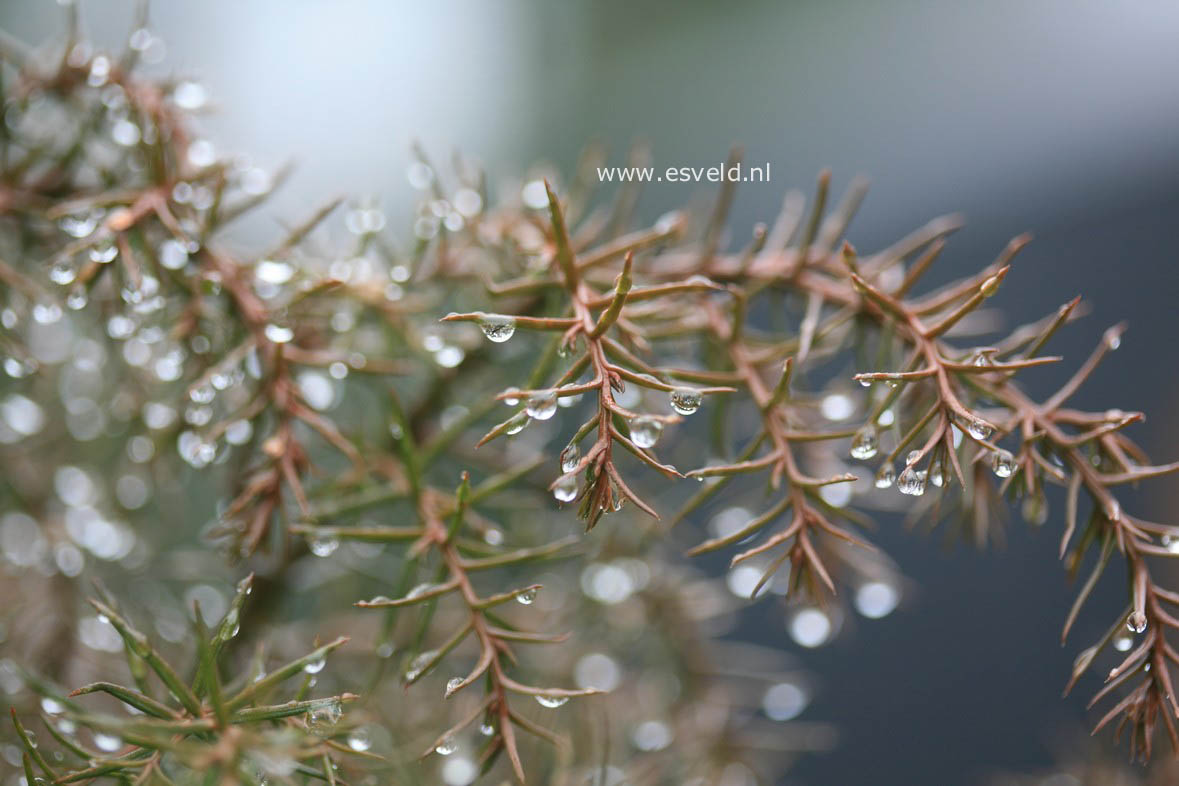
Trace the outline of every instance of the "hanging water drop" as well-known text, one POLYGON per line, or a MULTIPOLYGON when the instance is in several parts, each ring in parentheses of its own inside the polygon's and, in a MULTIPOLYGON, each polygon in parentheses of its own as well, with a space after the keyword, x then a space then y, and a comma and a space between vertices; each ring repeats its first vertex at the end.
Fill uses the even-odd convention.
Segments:
POLYGON ((516 320, 511 316, 487 314, 482 316, 478 322, 480 328, 486 338, 494 343, 502 343, 507 341, 513 336, 516 329, 516 320))
POLYGON ((1000 478, 1007 478, 1011 476, 1015 469, 1015 460, 1011 453, 1005 450, 998 450, 993 453, 991 463, 994 474, 1000 478))
POLYGON ((560 455, 560 465, 563 473, 570 473, 576 468, 580 460, 580 452, 577 444, 569 444, 560 455))
POLYGON ((907 466, 902 472, 897 480, 897 487, 903 494, 914 496, 920 496, 925 493, 926 479, 925 473, 920 472, 911 466, 907 466))
POLYGON ((875 476, 874 484, 877 489, 885 489, 892 486, 896 478, 894 469, 891 463, 886 463, 880 467, 875 476))
POLYGON ((73 282, 77 276, 77 272, 73 266, 68 262, 58 262, 51 266, 48 276, 51 282, 58 285, 63 286, 67 285, 73 282))
POLYGON ((32 310, 33 319, 40 324, 54 324, 60 320, 62 316, 62 310, 56 303, 48 302, 44 302, 35 304, 32 310))
POLYGON ((353 750, 359 752, 364 752, 369 750, 372 745, 372 741, 371 736, 367 730, 363 728, 358 728, 351 731, 347 738, 347 745, 353 750))
POLYGON ((458 747, 457 741, 451 736, 447 736, 440 741, 435 748, 435 752, 443 756, 448 756, 454 753, 458 747))
POLYGON ((686 387, 679 387, 672 390, 669 395, 670 403, 673 410, 679 414, 684 415, 690 415, 696 412, 702 404, 702 395, 697 389, 686 387))
POLYGON ((517 594, 516 599, 521 605, 531 605, 536 599, 538 592, 537 588, 529 588, 517 594))
POLYGON ((578 489, 578 483, 576 477, 571 474, 566 474, 559 477, 553 488, 553 494, 556 500, 560 502, 568 502, 572 501, 577 497, 578 489))
POLYGON ((321 658, 304 663, 303 671, 309 674, 316 674, 323 670, 326 664, 326 659, 321 658))
POLYGON ((1127 629, 1137 634, 1143 633, 1147 627, 1147 619, 1144 613, 1135 611, 1130 614, 1126 622, 1127 629))
POLYGON ((869 428, 864 428, 857 432, 853 438, 850 450, 850 454, 853 458, 861 460, 869 459, 875 456, 878 450, 879 441, 875 429, 869 428))
POLYGON ((96 747, 105 752, 111 753, 120 750, 123 746, 123 742, 121 738, 116 735, 96 732, 93 735, 93 740, 96 747))
POLYGON ((977 419, 969 423, 968 430, 971 436, 977 440, 985 440, 990 437, 993 432, 992 426, 981 420, 977 419))
POLYGON ((543 707, 548 708, 558 708, 564 705, 568 701, 568 697, 551 695, 539 695, 535 697, 537 702, 543 707))
POLYGON ((445 693, 449 696, 459 689, 463 684, 463 678, 459 677, 453 677, 447 681, 445 693))
POLYGON ((342 717, 343 711, 341 704, 337 701, 332 701, 315 707, 309 713, 309 724, 313 729, 318 729, 317 734, 329 731, 342 717))
POLYGON ((421 653, 412 659, 405 674, 405 678, 406 682, 412 682, 418 679, 437 657, 439 653, 434 650, 430 650, 421 653))
POLYGON ((1179 537, 1170 533, 1162 535, 1160 541, 1162 546, 1169 552, 1173 554, 1179 554, 1179 537))
POLYGON ((557 395, 555 390, 546 390, 537 392, 528 397, 525 407, 525 411, 530 418, 541 421, 551 419, 557 410, 557 395))
POLYGON ((310 551, 317 557, 328 557, 338 549, 340 542, 338 538, 334 536, 317 534, 310 537, 308 543, 310 551))
POLYGON ((69 293, 66 299, 66 305, 71 310, 77 311, 83 309, 88 303, 88 293, 84 286, 78 285, 69 293))
POLYGON ((91 261, 100 264, 105 264, 114 260, 118 254, 118 249, 116 245, 109 241, 103 241, 91 247, 88 251, 88 255, 91 261))
POLYGON ((1133 637, 1125 632, 1120 632, 1114 636, 1112 643, 1115 650, 1119 652, 1127 652, 1133 645, 1133 637))
POLYGON ((47 714, 52 715, 56 715, 60 714, 66 710, 66 705, 56 699, 49 697, 42 697, 41 702, 42 710, 47 714))
POLYGON ((941 460, 934 459, 930 464, 928 472, 928 479, 933 485, 940 488, 945 485, 947 478, 944 465, 941 460))
POLYGON ((642 416, 631 419, 630 424, 630 439, 637 447, 645 449, 653 447, 658 440, 663 428, 663 422, 648 416, 642 416))
POLYGON ((508 436, 517 434, 527 427, 531 420, 525 412, 519 412, 507 421, 505 432, 508 436))
POLYGON ((274 343, 280 344, 289 342, 293 339, 294 335, 293 331, 287 327, 272 323, 267 325, 263 331, 267 339, 274 343))

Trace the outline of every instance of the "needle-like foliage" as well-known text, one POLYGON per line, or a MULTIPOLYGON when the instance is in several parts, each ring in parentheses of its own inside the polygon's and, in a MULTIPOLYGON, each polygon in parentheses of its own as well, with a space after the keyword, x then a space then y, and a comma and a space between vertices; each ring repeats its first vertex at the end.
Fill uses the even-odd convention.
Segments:
POLYGON ((211 782, 252 784, 301 782, 308 777, 333 784, 339 754, 363 755, 334 736, 340 734, 344 704, 357 698, 351 694, 308 699, 314 673, 322 669, 327 656, 347 641, 341 638, 266 673, 257 663, 241 675, 226 674, 223 656, 227 645, 240 631, 240 611, 252 587, 252 576, 242 580, 227 613, 211 632, 202 624, 199 606, 195 609, 196 659, 187 679, 162 656, 147 636, 106 603, 92 599, 92 606, 121 636, 135 687, 108 682, 89 683, 63 697, 35 679, 31 680, 43 692, 41 721, 59 749, 51 755, 48 746, 39 746, 14 709, 11 716, 21 745, 27 783, 90 783, 112 779, 118 782, 196 784, 211 782), (119 714, 95 713, 81 696, 104 693, 116 699, 126 712, 119 714), (301 677, 302 686, 292 691, 285 683, 301 677), (92 748, 82 741, 80 730, 87 730, 92 748))

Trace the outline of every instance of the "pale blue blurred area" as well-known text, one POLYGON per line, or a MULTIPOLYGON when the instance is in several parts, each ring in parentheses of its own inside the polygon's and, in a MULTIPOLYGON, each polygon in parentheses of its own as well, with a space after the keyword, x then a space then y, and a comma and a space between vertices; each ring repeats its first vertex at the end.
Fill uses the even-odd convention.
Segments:
MULTIPOLYGON (((412 138, 442 160, 457 147, 505 178, 542 159, 568 171, 584 143, 601 139, 617 164, 635 139, 650 142, 656 167, 708 165, 743 143, 748 163, 771 161, 774 181, 740 188, 731 219, 735 245, 742 243, 754 221, 771 221, 787 187, 809 187, 820 167, 832 167, 838 188, 859 172, 872 176, 873 190, 850 237, 864 251, 885 245, 935 215, 962 210, 969 222, 932 275, 942 281, 988 262, 1017 232, 1036 234, 995 301, 1015 322, 1034 319, 1083 292, 1093 312, 1051 346, 1075 368, 1110 323, 1131 321, 1123 344, 1076 400, 1082 407, 1144 409, 1151 418, 1132 433, 1161 461, 1179 459, 1179 351, 1174 340, 1179 299, 1179 5, 1169 0, 1008 0, 980 3, 923 0, 795 2, 420 2, 268 0, 154 3, 152 26, 170 46, 166 67, 203 79, 218 107, 202 124, 220 149, 246 152, 266 167, 294 159, 299 173, 273 206, 273 215, 296 218, 332 195, 380 195, 393 218, 408 212, 413 196, 403 177, 412 138)), ((1058 630, 1073 593, 1054 554, 1062 517, 1055 513, 1041 534, 1014 523, 1006 551, 980 554, 907 533, 887 520, 875 538, 914 580, 917 592, 887 621, 857 623, 827 648, 802 654, 821 689, 806 717, 838 723, 842 747, 834 754, 802 760, 789 782, 812 784, 974 784, 995 771, 1047 769, 1054 761, 1088 759, 1086 701, 1094 682, 1064 702, 1058 697, 1076 652, 1120 610, 1122 586, 1111 576, 1067 649, 1058 647, 1058 630)), ((0 24, 30 41, 52 34, 62 13, 55 2, 7 2, 0 5, 0 24)), ((98 40, 113 44, 126 32, 131 3, 106 0, 83 5, 98 40)), ((1142 516, 1179 523, 1176 483, 1163 481, 1131 498, 1142 516)), ((648 220, 709 190, 667 183, 651 186, 640 207, 648 220)), ((751 608, 745 629, 766 643, 792 648, 774 603, 751 608)), ((1067 372, 1047 369, 1030 379, 1044 393, 1067 372)))

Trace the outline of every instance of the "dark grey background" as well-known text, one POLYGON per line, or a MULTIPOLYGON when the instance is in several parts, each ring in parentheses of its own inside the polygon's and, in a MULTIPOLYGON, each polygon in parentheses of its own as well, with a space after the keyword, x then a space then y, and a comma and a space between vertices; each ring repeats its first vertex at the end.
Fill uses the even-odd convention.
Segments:
MULTIPOLYGON (((1179 6, 1172 2, 1047 0, 958 3, 931 0, 710 3, 706 2, 430 3, 211 0, 203 3, 155 2, 153 26, 170 45, 168 67, 203 78, 220 107, 205 123, 220 148, 247 151, 266 166, 297 160, 300 172, 276 205, 275 215, 298 215, 327 194, 380 194, 396 228, 412 197, 403 177, 409 141, 417 137, 441 157, 455 146, 489 163, 493 175, 517 174, 540 159, 567 171, 582 144, 596 138, 610 145, 617 164, 631 140, 650 141, 657 166, 702 166, 721 160, 732 143, 745 144, 747 162, 771 161, 774 181, 741 189, 731 218, 734 235, 744 238, 754 221, 772 219, 785 188, 810 185, 821 166, 832 167, 838 187, 860 172, 873 177, 873 191, 850 235, 860 249, 878 249, 936 214, 962 210, 970 225, 953 240, 935 277, 966 273, 993 257, 1012 235, 1035 232, 996 302, 1017 322, 1040 316, 1079 292, 1088 296, 1093 312, 1053 345, 1076 365, 1113 321, 1130 319, 1124 343, 1076 400, 1079 405, 1146 410, 1151 419, 1134 433, 1161 461, 1179 457, 1179 351, 1176 346, 1179 234, 1179 6)), ((828 647, 799 654, 819 678, 819 696, 803 718, 834 721, 842 734, 837 753, 801 760, 789 782, 813 784, 973 784, 1004 771, 1036 771, 1100 754, 1088 741, 1084 701, 1094 681, 1063 703, 1059 695, 1076 650, 1121 608, 1121 579, 1110 575, 1067 649, 1058 645, 1058 629, 1073 596, 1055 554, 1061 523, 1059 499, 1040 533, 1012 525, 1006 549, 981 553, 913 535, 886 519, 876 539, 914 582, 903 608, 884 621, 856 624, 828 647)), ((3 27, 34 41, 55 31, 60 11, 53 2, 0 5, 3 27)), ((83 6, 99 39, 114 41, 128 20, 128 3, 103 1, 83 6)), ((1134 509, 1145 517, 1176 520, 1176 483, 1161 482, 1141 491, 1134 509)), ((792 648, 773 602, 750 608, 744 629, 769 643, 792 648)), ((701 187, 663 184, 646 193, 641 210, 648 219, 701 193, 701 187)), ((1045 370, 1032 379, 1046 393, 1065 371, 1045 370)))

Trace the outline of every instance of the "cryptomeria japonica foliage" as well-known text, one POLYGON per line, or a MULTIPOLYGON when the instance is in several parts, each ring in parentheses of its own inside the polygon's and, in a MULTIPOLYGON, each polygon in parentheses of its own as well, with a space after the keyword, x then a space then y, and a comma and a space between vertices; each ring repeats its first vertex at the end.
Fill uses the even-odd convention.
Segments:
POLYGON ((14 711, 6 763, 29 783, 301 783, 468 782, 487 777, 552 782, 735 783, 782 768, 789 752, 826 747, 827 731, 788 723, 807 704, 807 681, 775 653, 723 639, 738 603, 694 564, 697 553, 729 553, 728 587, 741 598, 784 597, 796 640, 812 646, 831 636, 847 595, 866 616, 885 616, 899 599, 896 571, 864 538, 875 499, 907 494, 933 522, 953 521, 982 543, 1009 497, 1030 525, 1059 527, 1061 560, 1083 578, 1065 636, 1111 562, 1124 563, 1129 587, 1125 611, 1077 657, 1070 688, 1096 663, 1113 665, 1095 699, 1135 753, 1148 758, 1159 724, 1178 749, 1170 631, 1179 594, 1155 583, 1151 560, 1179 553, 1179 530, 1134 516, 1117 501, 1120 487, 1179 469, 1152 463, 1126 434, 1140 412, 1075 410, 1069 400, 1122 338, 1115 326, 1063 387, 1042 401, 1029 397, 1019 379, 1062 358, 1047 354, 1052 337, 1082 311, 1074 298, 1040 320, 979 344, 978 308, 1001 293, 1023 237, 968 279, 930 289, 922 283, 958 222, 939 218, 882 251, 861 256, 843 237, 864 193, 858 182, 829 210, 826 173, 808 205, 794 193, 742 249, 724 248, 731 182, 704 216, 673 212, 646 229, 632 227, 638 184, 601 199, 590 186, 596 151, 568 184, 535 177, 496 201, 482 174, 462 160, 441 169, 418 150, 409 174, 422 199, 401 242, 373 204, 328 202, 264 248, 243 253, 231 237, 281 182, 241 158, 219 157, 189 117, 207 101, 198 83, 136 75, 160 44, 141 19, 122 54, 98 53, 76 36, 36 52, 4 37, 4 122, 0 130, 0 455, 0 526, 10 654, 0 668, 14 711), (668 538, 713 512, 713 525, 684 558, 668 538), (1063 487, 1064 510, 1050 511, 1046 487, 1063 487))

